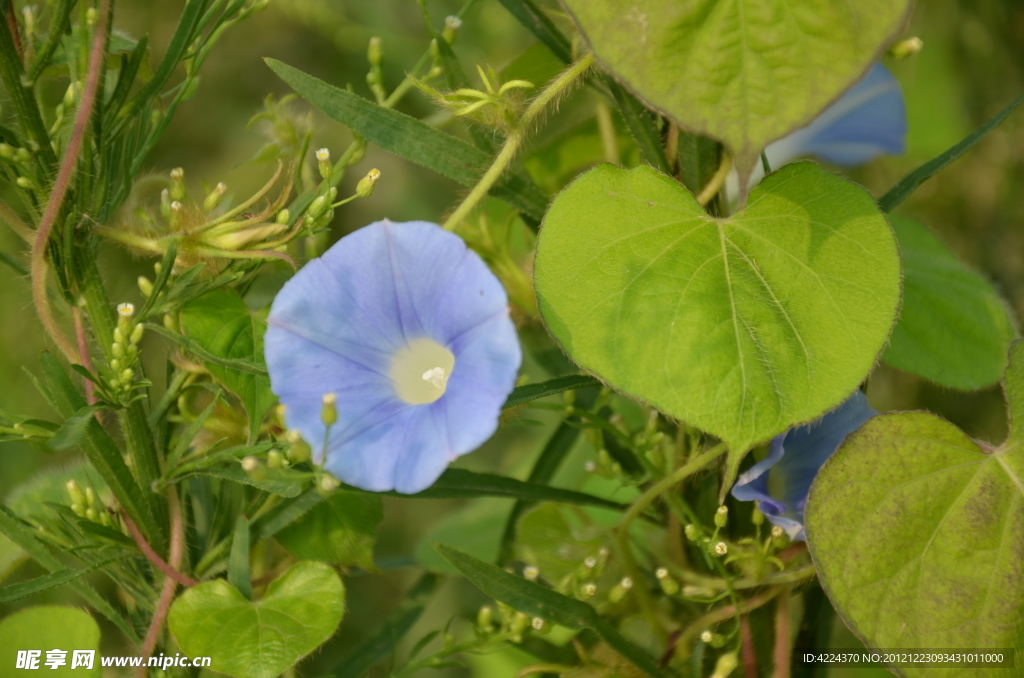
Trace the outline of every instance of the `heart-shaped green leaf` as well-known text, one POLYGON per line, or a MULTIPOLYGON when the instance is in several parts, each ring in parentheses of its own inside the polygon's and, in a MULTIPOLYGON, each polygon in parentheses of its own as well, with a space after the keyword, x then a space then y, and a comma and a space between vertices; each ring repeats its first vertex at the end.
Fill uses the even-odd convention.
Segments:
MULTIPOLYGON (((954 425, 926 412, 893 413, 876 417, 852 434, 820 471, 811 488, 805 516, 808 543, 824 588, 847 624, 870 646, 881 648, 908 647, 1015 648, 1018 668, 1024 660, 1024 471, 1024 343, 1018 341, 1011 347, 1010 365, 1003 381, 1011 415, 1011 434, 998 450, 980 446, 954 425)), ((899 667, 903 676, 932 676, 934 669, 899 667)), ((989 675, 990 669, 962 669, 958 676, 989 675)))
POLYGON ((601 62, 646 102, 691 130, 723 140, 733 151, 742 174, 748 174, 762 149, 771 141, 808 122, 862 76, 903 25, 913 4, 908 0, 859 0, 855 2, 790 2, 779 0, 712 1, 708 0, 563 0, 601 62))
POLYGON ((100 628, 88 612, 78 608, 58 606, 35 606, 20 610, 0 620, 0 675, 5 676, 23 675, 25 671, 16 669, 18 650, 35 650, 41 652, 37 657, 36 673, 43 671, 46 676, 87 678, 101 675, 102 670, 99 658, 100 628), (55 664, 47 665, 48 657, 47 650, 66 650, 66 655, 54 657, 65 661, 63 665, 55 664), (93 653, 91 666, 83 654, 75 655, 74 650, 93 653))
POLYGON ((240 678, 275 678, 329 638, 338 627, 344 612, 344 586, 334 570, 323 563, 304 561, 293 566, 271 584, 262 599, 251 602, 223 579, 203 583, 188 590, 176 600, 168 615, 168 624, 183 652, 192 656, 210 656, 213 670, 240 678))
POLYGON ((746 450, 795 424, 811 420, 841 403, 870 372, 890 332, 900 299, 900 270, 897 246, 890 227, 869 194, 861 188, 806 162, 791 164, 765 178, 753 192, 745 210, 725 220, 709 217, 682 185, 644 165, 629 171, 603 164, 579 178, 554 200, 539 235, 534 275, 541 313, 551 333, 578 364, 620 389, 726 441, 732 451, 733 469, 746 450))
POLYGON ((883 358, 886 363, 948 387, 967 390, 979 389, 996 383, 1004 371, 1008 348, 1017 333, 1007 305, 983 277, 961 263, 929 229, 915 221, 899 215, 889 215, 898 239, 904 266, 904 297, 902 310, 883 358))

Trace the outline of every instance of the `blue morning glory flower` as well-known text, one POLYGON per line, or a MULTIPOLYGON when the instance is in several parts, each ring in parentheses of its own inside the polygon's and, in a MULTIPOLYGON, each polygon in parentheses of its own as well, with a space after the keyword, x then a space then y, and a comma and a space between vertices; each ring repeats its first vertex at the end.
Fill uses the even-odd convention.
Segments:
POLYGON ((495 432, 502 405, 514 386, 522 357, 504 288, 483 262, 459 237, 429 222, 392 223, 386 220, 372 224, 341 239, 320 258, 311 261, 286 283, 272 304, 265 340, 265 356, 273 390, 285 407, 286 423, 312 445, 319 462, 340 480, 366 490, 414 493, 429 487, 453 459, 477 448, 495 432), (338 420, 330 429, 324 451, 325 427, 320 418, 324 394, 334 394, 338 420))
MULTIPOLYGON (((900 84, 884 65, 876 63, 867 75, 808 125, 769 145, 765 150, 770 166, 775 170, 795 158, 814 156, 836 165, 850 167, 863 164, 883 154, 899 155, 905 152, 905 140, 908 129, 906 107, 900 84)), ((763 169, 758 162, 751 180, 751 186, 763 177, 763 169)), ((737 180, 734 173, 730 178, 729 195, 736 195, 737 180)))
POLYGON ((775 437, 771 442, 768 456, 740 475, 731 492, 734 497, 742 501, 758 500, 760 509, 771 523, 782 528, 792 540, 804 540, 803 515, 809 489, 819 469, 836 450, 846 437, 877 413, 868 404, 865 395, 858 390, 840 406, 808 425, 793 428, 775 437))

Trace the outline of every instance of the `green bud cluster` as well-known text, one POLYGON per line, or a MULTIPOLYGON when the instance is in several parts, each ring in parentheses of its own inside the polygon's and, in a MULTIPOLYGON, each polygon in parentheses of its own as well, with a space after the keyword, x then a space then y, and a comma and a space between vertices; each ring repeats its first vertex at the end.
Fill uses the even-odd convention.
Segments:
POLYGON ((71 499, 71 509, 78 516, 87 520, 101 524, 108 527, 113 527, 111 516, 104 505, 97 497, 92 487, 87 487, 84 492, 73 478, 66 483, 66 488, 71 499))
POLYGON ((369 41, 367 51, 367 56, 370 67, 366 77, 367 83, 375 97, 378 104, 383 104, 387 97, 386 93, 383 87, 383 62, 384 54, 381 39, 375 35, 369 41))
MULTIPOLYGON (((108 364, 108 374, 107 383, 116 398, 123 400, 133 391, 139 352, 138 345, 144 334, 144 327, 133 320, 135 309, 131 303, 122 303, 117 306, 118 319, 110 349, 111 358, 108 364)), ((140 278, 140 288, 144 288, 148 280, 140 278)), ((151 283, 148 290, 152 293, 151 283)))

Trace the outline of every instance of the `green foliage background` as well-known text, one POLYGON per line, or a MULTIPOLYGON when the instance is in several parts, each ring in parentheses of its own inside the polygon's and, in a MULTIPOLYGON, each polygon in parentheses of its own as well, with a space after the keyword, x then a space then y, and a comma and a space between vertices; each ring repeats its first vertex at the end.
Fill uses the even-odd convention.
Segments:
MULTIPOLYGON (((261 57, 274 57, 335 84, 349 82, 365 96, 366 43, 373 34, 384 39, 386 81, 393 87, 429 44, 415 0, 273 0, 270 7, 226 34, 202 72, 198 95, 182 107, 149 161, 154 173, 183 165, 191 181, 226 182, 237 195, 247 195, 265 181, 266 166, 238 162, 255 154, 264 140, 245 125, 269 91, 283 96, 290 89, 263 64, 261 57)), ((906 156, 882 159, 853 173, 876 197, 916 166, 956 142, 1024 91, 1024 4, 1010 0, 920 0, 907 34, 922 38, 924 50, 892 68, 903 85, 911 125, 906 156)), ((970 153, 921 187, 900 209, 929 226, 966 262, 995 282, 1020 318, 1024 314, 1024 117, 1017 113, 970 153)), ((466 502, 447 500, 415 503, 388 497, 374 557, 397 568, 382 577, 347 578, 347 620, 338 635, 299 667, 300 675, 317 676, 335 666, 393 611, 416 573, 401 568, 434 527, 463 508, 466 502)), ((350 171, 339 194, 347 195, 367 169, 378 167, 383 175, 373 196, 339 211, 332 228, 335 238, 384 216, 396 220, 429 218, 451 208, 462 190, 458 185, 371 146, 364 161, 350 171)), ((997 445, 1006 435, 1006 418, 999 386, 971 394, 945 390, 884 365, 873 373, 867 392, 877 409, 930 409, 973 436, 997 445)), ((28 414, 48 415, 21 367, 36 364, 44 343, 42 330, 27 300, 31 298, 28 281, 8 267, 0 265, 0 406, 28 414)), ((470 11, 456 47, 464 63, 487 63, 502 69, 534 41, 495 0, 482 0, 470 11)), ((541 441, 555 425, 552 421, 514 422, 482 449, 459 462, 465 467, 524 476, 541 441)), ((149 32, 154 52, 160 55, 174 27, 182 2, 118 1, 118 27, 134 36, 149 32)), ((472 617, 485 597, 462 579, 449 581, 406 638, 409 644, 456 613, 472 617)), ((12 487, 49 468, 67 466, 72 453, 35 454, 25 445, 6 445, 0 458, 0 497, 7 498, 12 487)), ((134 278, 149 271, 150 262, 129 260, 122 250, 106 244, 100 269, 117 277, 106 280, 112 299, 141 302, 134 278)), ((510 677, 527 661, 512 649, 472 659, 472 675, 490 678, 510 677)), ((315 144, 340 152, 350 139, 347 129, 314 112, 315 144)), ((502 526, 512 500, 485 500, 465 519, 502 526)), ((32 598, 31 604, 80 603, 66 587, 32 598)), ((424 97, 416 93, 404 100, 399 109, 422 117, 435 109, 424 97)), ((439 1, 427 3, 435 22, 458 9, 460 2, 439 1)), ((109 644, 118 635, 98 618, 104 631, 103 654, 122 654, 126 649, 109 644)), ((853 647, 857 642, 839 623, 832 640, 837 647, 853 647)), ((17 252, 20 245, 9 229, 0 230, 0 250, 17 252)), ((579 474, 589 449, 579 451, 560 473, 579 474)), ((22 564, 11 582, 44 574, 36 564, 22 564)), ((548 135, 571 122, 571 106, 551 120, 548 135)), ((867 677, 865 670, 837 669, 830 675, 867 677)), ((0 618, 23 606, 24 602, 1 606, 0 618)), ((490 545, 479 543, 459 545, 470 553, 490 545)), ((436 675, 467 675, 467 670, 454 668, 436 675)), ((147 343, 161 340, 151 332, 142 344, 144 361, 147 343)), ((162 369, 150 369, 159 390, 162 369)), ((0 544, 0 570, 7 567, 0 544)))

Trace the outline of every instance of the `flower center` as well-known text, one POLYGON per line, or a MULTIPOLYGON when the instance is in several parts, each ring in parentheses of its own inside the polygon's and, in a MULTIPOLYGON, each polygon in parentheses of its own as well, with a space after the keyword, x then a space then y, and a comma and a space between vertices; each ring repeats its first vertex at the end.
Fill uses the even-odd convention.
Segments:
POLYGON ((411 341, 396 352, 391 361, 390 377, 399 398, 409 404, 428 404, 436 401, 444 394, 455 363, 454 355, 445 347, 427 338, 419 338, 411 341))

